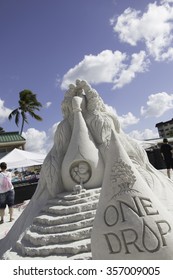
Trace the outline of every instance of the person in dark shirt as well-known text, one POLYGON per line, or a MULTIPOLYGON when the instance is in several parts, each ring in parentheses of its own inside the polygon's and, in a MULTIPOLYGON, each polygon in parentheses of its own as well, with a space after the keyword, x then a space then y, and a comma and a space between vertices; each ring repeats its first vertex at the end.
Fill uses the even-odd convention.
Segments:
POLYGON ((172 148, 170 144, 168 144, 168 140, 166 139, 167 138, 163 139, 163 145, 162 143, 161 148, 160 150, 166 165, 167 170, 167 174, 170 179, 170 170, 173 169, 173 165, 172 152, 173 152, 172 148))

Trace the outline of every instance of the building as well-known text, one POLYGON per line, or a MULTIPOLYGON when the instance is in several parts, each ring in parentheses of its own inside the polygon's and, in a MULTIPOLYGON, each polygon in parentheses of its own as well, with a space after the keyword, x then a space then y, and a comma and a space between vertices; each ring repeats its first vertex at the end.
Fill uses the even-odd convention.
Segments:
POLYGON ((164 138, 166 138, 173 137, 173 119, 170 120, 165 122, 156 123, 158 124, 154 125, 157 127, 159 135, 159 137, 164 138))
MULTIPOLYGON (((148 139, 143 141, 143 146, 147 152, 148 158, 152 165, 157 169, 166 169, 165 163, 162 156, 161 155, 160 149, 162 144, 163 144, 163 138, 157 138, 153 139, 148 139)), ((164 137, 167 138, 168 142, 172 147, 173 149, 173 137, 164 137)))
POLYGON ((25 138, 22 137, 19 133, 20 132, 2 132, 4 133, 0 133, 0 160, 3 157, 15 148, 21 149, 24 150, 24 146, 26 142, 25 138))

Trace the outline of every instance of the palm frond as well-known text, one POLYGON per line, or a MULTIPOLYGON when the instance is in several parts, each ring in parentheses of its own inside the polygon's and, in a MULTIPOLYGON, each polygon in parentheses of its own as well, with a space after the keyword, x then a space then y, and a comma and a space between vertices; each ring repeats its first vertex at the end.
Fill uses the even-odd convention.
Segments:
POLYGON ((5 133, 5 131, 1 126, 0 129, 0 134, 5 133))
POLYGON ((18 100, 19 107, 11 112, 8 117, 10 121, 14 115, 15 117, 15 122, 18 127, 19 124, 20 114, 22 118, 21 133, 22 133, 24 125, 24 123, 28 123, 27 114, 27 113, 33 117, 35 119, 39 121, 42 121, 42 117, 41 117, 34 112, 35 110, 39 111, 42 106, 42 105, 37 99, 36 94, 35 94, 31 91, 27 89, 22 90, 24 91, 19 92, 19 102, 18 100))
POLYGON ((18 110, 15 116, 15 122, 18 127, 19 125, 20 115, 19 110, 18 110))
POLYGON ((8 119, 11 120, 12 118, 13 117, 18 113, 19 109, 20 108, 17 108, 15 109, 9 114, 8 119))
POLYGON ((37 120, 40 121, 44 120, 42 119, 43 118, 33 112, 31 109, 30 111, 27 112, 32 116, 30 117, 32 117, 37 120))

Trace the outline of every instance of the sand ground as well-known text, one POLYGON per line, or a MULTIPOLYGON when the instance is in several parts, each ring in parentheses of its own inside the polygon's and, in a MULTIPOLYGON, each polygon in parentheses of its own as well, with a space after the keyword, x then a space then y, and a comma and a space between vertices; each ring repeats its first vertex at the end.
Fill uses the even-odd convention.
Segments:
POLYGON ((14 216, 13 214, 14 220, 11 222, 9 222, 9 216, 8 207, 6 207, 5 212, 4 223, 2 224, 0 224, 0 239, 4 238, 17 219, 21 214, 23 210, 24 210, 27 205, 29 201, 26 201, 22 203, 14 206, 14 216))

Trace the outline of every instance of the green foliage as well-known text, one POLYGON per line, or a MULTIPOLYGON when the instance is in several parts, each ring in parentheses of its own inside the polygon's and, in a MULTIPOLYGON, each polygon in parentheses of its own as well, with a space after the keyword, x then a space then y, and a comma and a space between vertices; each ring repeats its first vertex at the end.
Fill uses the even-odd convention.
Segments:
POLYGON ((1 126, 0 129, 0 134, 5 133, 5 131, 1 126))

